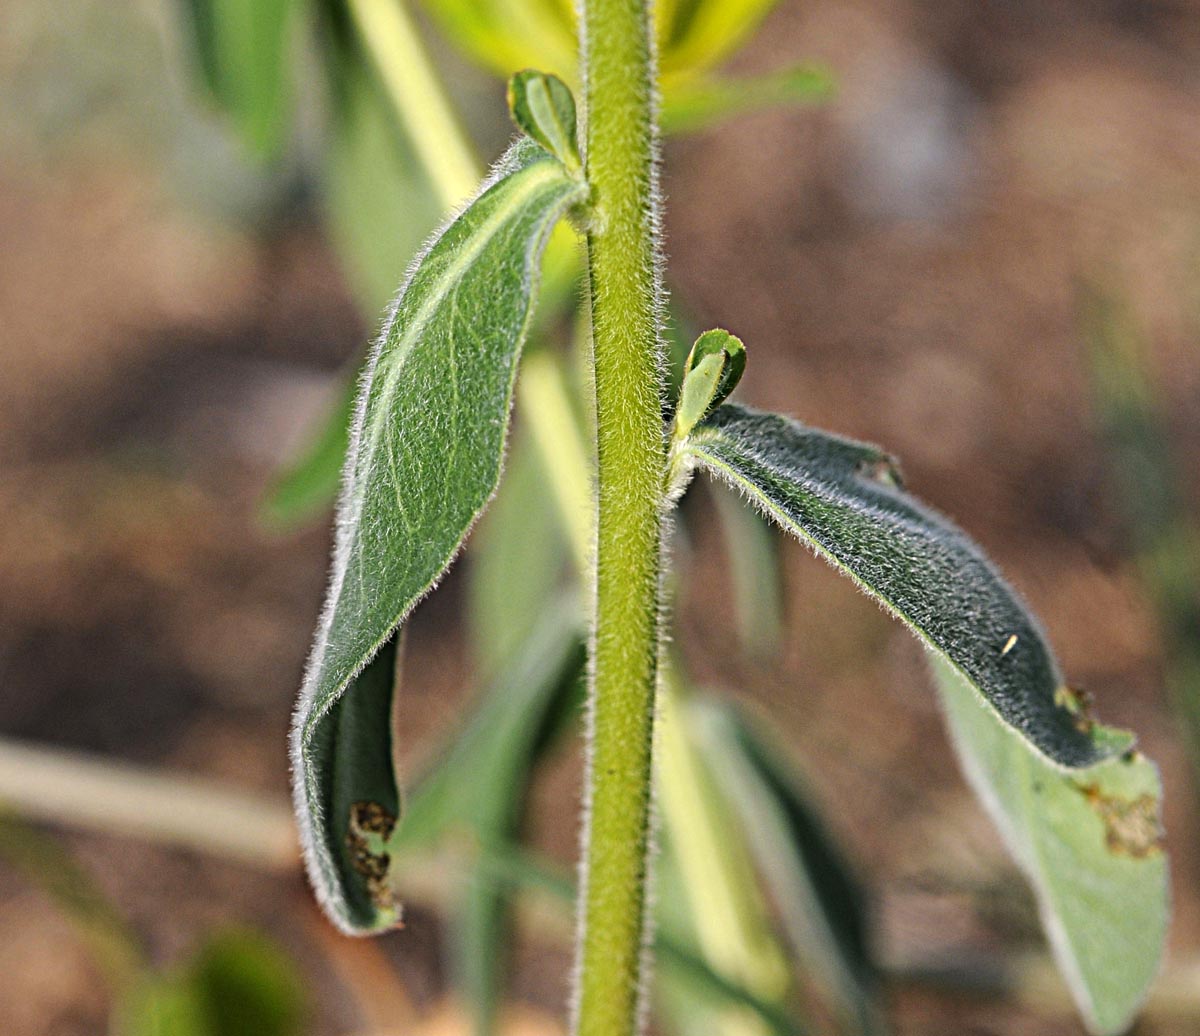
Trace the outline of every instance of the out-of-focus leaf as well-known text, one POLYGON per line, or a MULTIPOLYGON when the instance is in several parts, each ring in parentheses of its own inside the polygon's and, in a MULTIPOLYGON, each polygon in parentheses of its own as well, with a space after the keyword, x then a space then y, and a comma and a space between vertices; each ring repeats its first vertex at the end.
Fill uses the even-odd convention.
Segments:
POLYGON ((768 656, 778 648, 783 627, 784 599, 783 571, 779 536, 760 514, 746 507, 725 486, 717 486, 714 493, 717 513, 720 522, 728 556, 738 634, 743 649, 755 656, 768 656))
MULTIPOLYGON (((673 931, 692 934, 696 950, 714 971, 782 1009, 790 986, 788 969, 774 936, 735 809, 720 791, 708 745, 700 739, 690 706, 669 666, 659 691, 659 738, 655 775, 658 808, 664 839, 672 848, 671 856, 661 864, 657 889, 679 901, 673 916, 682 923, 673 931)), ((755 1036, 765 1031, 762 1021, 743 1010, 713 1014, 712 1004, 698 1003, 699 1016, 664 989, 680 1024, 689 1031, 738 1036, 755 1036)), ((658 909, 665 912, 674 904, 664 901, 658 909)))
POLYGON ((559 594, 545 602, 539 620, 479 701, 467 711, 468 719, 436 763, 417 781, 409 797, 404 817, 388 844, 396 853, 425 848, 454 830, 471 831, 479 818, 515 817, 527 769, 547 730, 558 724, 560 711, 576 711, 581 702, 578 685, 583 663, 582 620, 577 603, 559 594))
MULTIPOLYGON (((470 719, 439 763, 418 783, 405 816, 387 849, 397 855, 444 837, 471 838, 477 851, 515 840, 528 784, 540 750, 566 716, 579 716, 582 709, 585 659, 579 611, 573 602, 552 597, 544 600, 538 623, 483 698, 469 713, 470 719)), ((457 984, 476 1016, 478 1032, 492 1030, 509 940, 504 891, 472 868, 458 899, 453 921, 452 951, 457 984)))
POLYGON ((507 93, 508 106, 515 124, 522 132, 541 145, 571 170, 580 169, 581 163, 577 139, 577 125, 575 100, 566 84, 557 76, 533 70, 523 70, 510 77, 507 93))
POLYGON ((287 55, 292 19, 300 4, 294 0, 183 0, 205 84, 219 103, 232 115, 240 133, 254 152, 267 157, 279 149, 287 124, 289 91, 287 55))
POLYGON ((732 79, 724 78, 688 80, 665 94, 661 112, 661 126, 665 134, 680 134, 700 131, 732 117, 746 112, 788 105, 821 103, 829 99, 834 91, 834 80, 825 70, 807 65, 799 66, 750 78, 732 79))
POLYGON ((1094 402, 1127 531, 1144 582, 1158 613, 1164 644, 1167 689, 1187 739, 1194 770, 1200 775, 1200 526, 1189 510, 1180 466, 1173 450, 1168 419, 1150 376, 1147 343, 1131 314, 1116 298, 1093 285, 1083 285, 1081 315, 1086 340, 1094 402))
POLYGON ((62 845, 9 813, 0 802, 0 858, 48 896, 83 937, 103 969, 110 986, 119 993, 128 987, 144 964, 142 950, 135 934, 88 874, 62 845))
POLYGON ((469 607, 473 645, 478 666, 485 674, 493 674, 529 636, 548 601, 556 598, 564 577, 568 556, 567 544, 556 520, 550 489, 526 430, 518 423, 499 491, 473 535, 469 555, 469 607))
POLYGON ((701 749, 741 824, 761 872, 781 913, 783 924, 808 976, 818 983, 838 1014, 862 1034, 883 1032, 883 1023, 877 1000, 877 973, 870 953, 862 892, 831 836, 812 807, 804 787, 781 752, 728 705, 714 700, 690 702, 701 734, 701 749))
POLYGON ((285 530, 298 526, 325 512, 331 506, 336 495, 349 442, 349 431, 357 387, 351 379, 342 387, 341 398, 301 454, 277 473, 262 504, 262 521, 270 528, 285 530))
POLYGON ((324 201, 336 247, 350 275, 350 281, 366 313, 379 313, 392 297, 414 254, 442 217, 442 206, 411 146, 377 86, 370 79, 353 50, 339 59, 339 105, 324 171, 324 201))
MULTIPOLYGON (((766 1002, 742 986, 716 973, 694 950, 692 943, 664 925, 655 932, 653 947, 657 963, 672 970, 725 1005, 749 1008, 767 1024, 771 1032, 783 1036, 803 1036, 805 1028, 775 1005, 766 1002)), ((512 887, 542 891, 570 905, 575 899, 575 889, 571 878, 553 866, 516 846, 493 846, 480 855, 480 869, 494 882, 512 887)))
POLYGON ((536 144, 523 140, 512 147, 477 198, 430 243, 405 284, 369 362, 351 439, 330 590, 302 691, 291 743, 296 800, 308 872, 330 917, 347 931, 367 931, 393 924, 398 913, 386 880, 387 856, 381 849, 399 812, 399 796, 389 756, 390 731, 380 697, 361 694, 360 677, 419 600, 440 578, 498 483, 518 355, 530 320, 543 246, 551 229, 586 188, 536 144))
POLYGON ((1064 682, 1037 623, 973 542, 948 521, 902 490, 892 461, 877 448, 816 431, 787 418, 727 403, 696 430, 687 446, 699 464, 744 493, 780 525, 840 569, 912 629, 929 648, 955 665, 1000 718, 1061 767, 1081 767, 1116 755, 1132 746, 1132 735, 1096 725, 1083 726, 1063 697, 1064 682))
POLYGON ((660 64, 665 93, 670 93, 677 83, 715 66, 735 52, 756 30, 765 16, 775 5, 778 0, 676 0, 670 23, 660 23, 660 64))
POLYGON ((1046 762, 980 703, 976 694, 953 669, 941 662, 934 664, 944 708, 963 769, 1034 888, 1054 955, 1093 1033, 1114 1034, 1125 1032, 1158 969, 1168 920, 1167 870, 1160 823, 1160 783, 1155 766, 1135 751, 1082 770, 1064 772, 1046 762))
POLYGON ((425 0, 425 5, 451 41, 480 64, 506 78, 522 68, 534 67, 555 74, 571 83, 577 74, 576 39, 573 8, 553 0, 425 0))
POLYGON ((167 976, 150 978, 118 1009, 116 1026, 119 1036, 272 1036, 299 1036, 306 1008, 303 986, 295 965, 270 941, 249 931, 227 931, 212 938, 183 970, 167 976))

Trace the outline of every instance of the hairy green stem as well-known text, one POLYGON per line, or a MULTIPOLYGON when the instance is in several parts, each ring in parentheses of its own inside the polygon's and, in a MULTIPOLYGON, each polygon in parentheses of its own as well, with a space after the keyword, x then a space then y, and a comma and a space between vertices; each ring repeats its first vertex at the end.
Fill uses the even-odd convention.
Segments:
POLYGON ((659 254, 657 241, 653 37, 646 0, 585 0, 581 35, 585 85, 586 170, 593 197, 587 237, 594 361, 598 456, 598 512, 585 849, 574 1027, 577 1036, 631 1036, 637 1029, 642 998, 654 714, 658 657, 663 484, 666 460, 662 417, 659 254))

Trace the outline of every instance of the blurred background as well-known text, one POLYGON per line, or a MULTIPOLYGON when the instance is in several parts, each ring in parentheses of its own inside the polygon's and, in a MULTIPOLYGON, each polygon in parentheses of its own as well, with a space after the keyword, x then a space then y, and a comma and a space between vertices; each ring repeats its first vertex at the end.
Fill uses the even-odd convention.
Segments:
MULTIPOLYGON (((446 963, 446 891, 409 899, 405 930, 368 943, 338 938, 313 907, 291 844, 285 733, 326 579, 331 515, 320 477, 287 479, 321 435, 411 253, 455 197, 387 113, 388 86, 339 3, 290 16, 279 98, 240 108, 204 70, 204 4, 167 0, 0 0, 0 802, 11 802, 0 827, 0 1031, 13 1036, 105 1033, 124 1003, 154 1001, 166 1019, 182 982, 206 982, 250 1013, 218 1030, 127 1019, 123 1032, 469 1033, 446 963)), ((670 282, 681 324, 729 327, 750 350, 740 400, 884 446, 901 458, 909 488, 963 525, 988 551, 1041 616, 1072 683, 1088 690, 1105 722, 1133 728, 1163 771, 1175 910, 1166 978, 1137 1033, 1194 1033, 1200 1025, 1197 782, 1190 758, 1200 724, 1200 460, 1200 7, 1189 0, 779 0, 720 71, 747 80, 804 63, 829 84, 739 102, 741 115, 683 114, 663 153, 670 282)), ((863 886, 888 1018, 895 1033, 1070 1034, 1083 1031, 1045 954, 1032 899, 956 768, 917 644, 849 585, 794 545, 778 545, 784 587, 778 637, 764 650, 742 650, 718 499, 705 488, 689 504, 676 642, 697 684, 723 688, 771 718, 863 886)), ((412 620, 401 709, 404 752, 426 760, 463 716, 482 663, 469 624, 471 551, 412 620)), ((501 76, 448 29, 453 3, 414 3, 410 13, 478 161, 491 162, 510 135, 501 76)), ((509 968, 512 1033, 559 1033, 570 959, 569 917, 522 923, 509 968)), ((566 866, 576 851, 580 759, 570 738, 537 770, 525 825, 528 841, 566 866)))

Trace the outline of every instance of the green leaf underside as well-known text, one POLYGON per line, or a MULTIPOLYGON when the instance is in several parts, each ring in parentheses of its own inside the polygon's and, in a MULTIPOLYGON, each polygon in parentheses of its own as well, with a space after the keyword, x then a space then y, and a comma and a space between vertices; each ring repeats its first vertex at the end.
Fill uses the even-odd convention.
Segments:
POLYGON ((1124 1033, 1158 969, 1168 921, 1168 879, 1159 818, 1160 782, 1154 765, 1136 752, 1067 774, 1046 763, 988 711, 956 672, 942 662, 934 667, 947 720, 964 770, 1035 889, 1047 934, 1060 967, 1093 1033, 1124 1033))
POLYGON ((1037 623, 977 547, 960 530, 902 490, 891 460, 877 448, 816 431, 790 419, 727 403, 696 429, 687 448, 701 465, 739 489, 782 526, 843 571, 905 623, 936 653, 949 661, 1004 720, 1049 759, 1063 768, 1089 766, 1132 747, 1131 735, 1087 723, 1062 703, 1065 690, 1059 671, 1037 623))
POLYGON ((552 227, 584 194, 584 187, 532 141, 517 141, 476 198, 436 236, 415 264, 391 311, 365 371, 344 478, 331 583, 302 691, 292 736, 295 793, 309 874, 330 917, 346 931, 360 932, 387 926, 397 919, 371 870, 387 864, 386 854, 363 861, 361 852, 347 845, 347 801, 380 823, 399 812, 390 754, 378 750, 391 736, 385 707, 370 694, 360 703, 364 670, 447 567, 498 483, 518 355, 529 324, 543 246, 552 227), (334 771, 337 760, 356 760, 360 754, 375 757, 383 772, 369 776, 357 763, 347 774, 334 771), (358 709, 367 709, 367 722, 357 722, 358 709))

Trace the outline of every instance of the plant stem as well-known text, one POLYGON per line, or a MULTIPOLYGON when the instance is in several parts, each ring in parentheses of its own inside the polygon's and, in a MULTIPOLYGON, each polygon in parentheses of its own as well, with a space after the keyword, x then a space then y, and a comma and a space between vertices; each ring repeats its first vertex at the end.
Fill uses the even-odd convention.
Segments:
POLYGON ((585 165, 592 195, 588 242, 598 449, 598 514, 586 822, 574 1030, 581 1036, 630 1036, 637 1031, 643 986, 643 947, 645 943, 653 726, 658 661, 662 502, 666 458, 661 405, 660 287, 656 203, 654 65, 650 20, 646 0, 585 0, 582 39, 587 132, 585 165))

